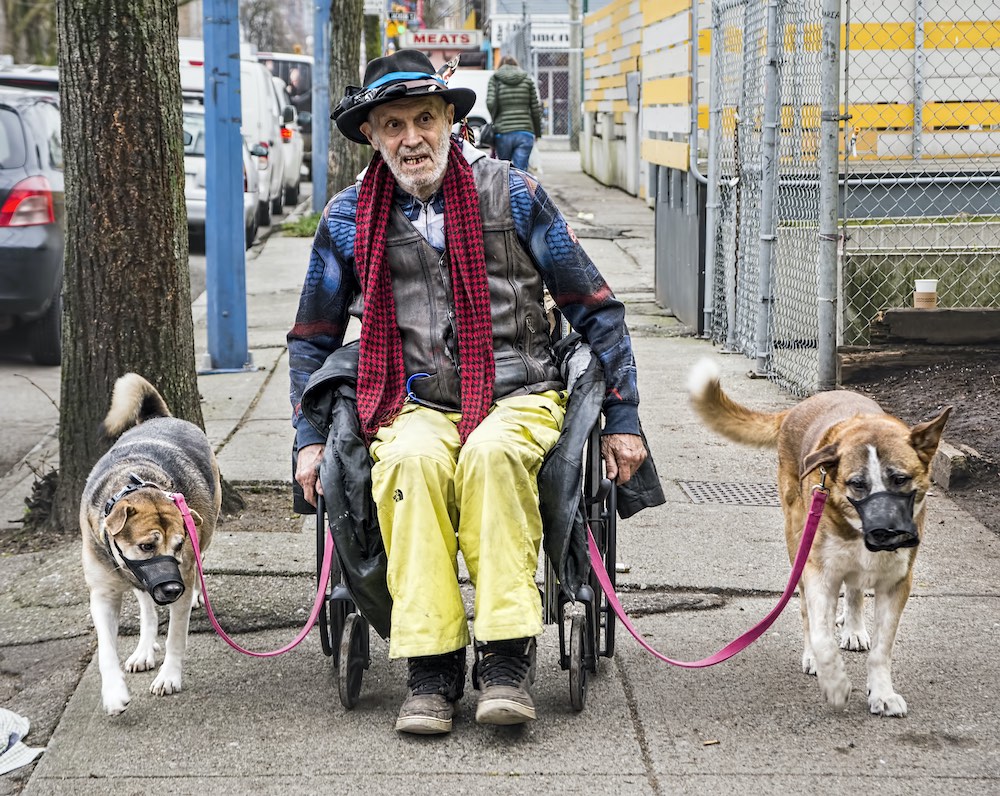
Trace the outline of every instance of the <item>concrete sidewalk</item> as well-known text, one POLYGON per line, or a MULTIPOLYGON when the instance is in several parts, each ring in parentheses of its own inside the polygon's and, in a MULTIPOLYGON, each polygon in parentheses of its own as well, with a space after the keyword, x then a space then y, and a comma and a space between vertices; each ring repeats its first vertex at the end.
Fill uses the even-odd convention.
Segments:
MULTIPOLYGON (((231 652, 196 613, 181 695, 158 699, 147 692, 155 673, 126 675, 133 699, 127 713, 111 719, 102 713, 96 660, 90 662, 24 791, 28 794, 354 794, 677 794, 838 793, 870 789, 882 794, 986 794, 1000 791, 1000 702, 998 540, 935 490, 914 589, 897 641, 894 680, 911 707, 906 720, 878 719, 867 714, 863 652, 847 655, 855 691, 845 712, 836 714, 822 703, 817 683, 800 672, 801 632, 796 599, 760 641, 731 661, 708 670, 688 671, 659 664, 618 628, 616 653, 591 680, 586 710, 578 714, 570 708, 567 674, 559 670, 557 628, 547 627, 538 651, 537 722, 524 728, 482 728, 474 722, 475 693, 469 683, 453 733, 445 737, 404 737, 393 732, 394 717, 405 692, 405 663, 388 660, 386 644, 373 636, 371 669, 365 674, 360 704, 351 712, 341 706, 331 659, 323 656, 316 631, 288 655, 266 661, 231 652)), ((667 655, 692 660, 711 654, 752 625, 772 607, 789 574, 780 511, 771 498, 775 472, 774 452, 740 448, 704 431, 689 408, 684 388, 687 370, 701 356, 715 356, 733 397, 757 407, 784 407, 793 401, 770 382, 746 378, 752 362, 740 356, 724 356, 694 337, 653 303, 653 212, 641 201, 582 176, 574 153, 544 151, 542 180, 613 287, 627 302, 639 369, 643 421, 667 495, 667 503, 619 524, 619 584, 643 634, 667 655), (745 501, 693 502, 685 488, 699 481, 745 501)), ((311 241, 273 235, 247 262, 249 338, 258 371, 200 377, 206 423, 224 475, 236 485, 289 485, 290 428, 285 333, 293 320, 311 241)), ((221 526, 207 561, 212 599, 219 614, 241 617, 228 627, 251 649, 272 649, 290 640, 306 616, 314 588, 315 544, 311 519, 296 533, 236 533, 221 526), (282 625, 251 633, 254 614, 283 615, 282 625)), ((76 547, 4 567, 14 580, 3 590, 1 645, 15 647, 92 633, 76 547)), ((195 302, 197 351, 206 350, 204 304, 195 302)), ((135 639, 124 638, 120 650, 127 657, 135 639)))

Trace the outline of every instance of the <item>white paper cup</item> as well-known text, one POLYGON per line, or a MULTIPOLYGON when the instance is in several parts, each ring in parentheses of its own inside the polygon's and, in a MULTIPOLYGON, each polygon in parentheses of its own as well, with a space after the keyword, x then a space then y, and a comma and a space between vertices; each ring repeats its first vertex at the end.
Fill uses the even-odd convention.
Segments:
POLYGON ((914 288, 916 293, 936 293, 938 279, 915 279, 914 282, 915 287, 914 288))

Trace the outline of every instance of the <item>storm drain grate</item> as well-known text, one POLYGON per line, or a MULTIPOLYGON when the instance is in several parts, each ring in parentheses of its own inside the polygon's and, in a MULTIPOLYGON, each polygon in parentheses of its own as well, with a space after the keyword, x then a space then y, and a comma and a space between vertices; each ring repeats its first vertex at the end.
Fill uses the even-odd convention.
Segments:
POLYGON ((769 506, 780 506, 780 502, 777 487, 773 484, 739 483, 723 483, 692 481, 693 482, 679 481, 678 483, 694 504, 727 504, 769 506))

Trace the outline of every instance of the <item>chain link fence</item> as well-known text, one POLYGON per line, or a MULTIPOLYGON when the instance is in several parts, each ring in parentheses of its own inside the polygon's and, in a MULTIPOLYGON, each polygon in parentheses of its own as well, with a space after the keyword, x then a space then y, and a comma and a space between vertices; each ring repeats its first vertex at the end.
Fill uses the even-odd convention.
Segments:
POLYGON ((994 0, 912 0, 904 4, 868 4, 855 1, 847 8, 844 50, 844 103, 850 119, 845 132, 843 172, 844 192, 842 281, 843 343, 869 344, 869 325, 884 309, 913 306, 915 279, 936 279, 937 305, 945 307, 996 307, 1000 298, 1000 8, 994 0))
POLYGON ((885 309, 914 306, 915 279, 936 279, 938 307, 992 307, 1000 297, 1000 9, 984 0, 914 0, 905 4, 844 3, 841 21, 840 114, 825 121, 841 123, 840 166, 821 180, 821 94, 833 70, 823 65, 824 0, 779 0, 768 5, 745 0, 714 0, 711 6, 711 32, 706 277, 710 300, 705 332, 715 341, 757 360, 757 372, 779 382, 798 395, 817 391, 821 381, 821 245, 836 236, 821 234, 821 193, 839 185, 840 251, 837 259, 837 344, 868 345, 871 324, 885 309))
POLYGON ((710 125, 707 233, 713 312, 706 333, 729 350, 741 352, 758 360, 758 370, 800 394, 815 391, 817 378, 817 294, 819 186, 818 147, 820 81, 819 2, 784 2, 770 5, 742 0, 717 0, 712 4, 709 113, 710 125))

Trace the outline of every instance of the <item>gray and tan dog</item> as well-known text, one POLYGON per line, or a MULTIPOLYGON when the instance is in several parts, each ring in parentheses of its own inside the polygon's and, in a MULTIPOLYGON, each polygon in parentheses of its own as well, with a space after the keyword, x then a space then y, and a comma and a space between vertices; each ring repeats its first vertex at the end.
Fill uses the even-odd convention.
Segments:
POLYGON ((785 412, 758 412, 734 402, 722 389, 716 364, 705 359, 693 368, 688 384, 692 402, 706 426, 736 442, 778 449, 778 488, 785 519, 785 536, 790 559, 794 561, 815 487, 825 470, 829 496, 801 580, 801 611, 804 633, 803 672, 816 675, 824 698, 838 710, 846 707, 852 688, 837 646, 835 625, 841 625, 840 648, 871 651, 868 658, 868 703, 871 713, 886 716, 906 716, 906 700, 892 689, 891 658, 899 621, 911 590, 913 566, 919 542, 923 538, 930 465, 952 407, 946 407, 935 419, 910 427, 882 410, 875 401, 854 392, 837 390, 815 394, 785 412), (867 588, 875 593, 874 630, 870 636, 864 620, 864 593, 867 588), (835 616, 841 584, 844 588, 844 611, 835 616))
POLYGON ((130 673, 154 668, 158 626, 157 604, 171 606, 164 661, 149 690, 155 695, 166 695, 180 691, 191 607, 200 600, 193 550, 180 512, 168 493, 183 493, 197 527, 202 550, 209 546, 221 505, 220 477, 214 455, 204 432, 192 423, 172 417, 162 397, 149 382, 132 372, 116 380, 110 410, 103 423, 103 433, 116 442, 90 472, 82 497, 80 514, 83 567, 90 594, 90 608, 97 635, 103 706, 110 716, 125 711, 131 699, 118 656, 117 642, 122 595, 132 589, 140 606, 140 633, 137 647, 124 665, 130 673))

